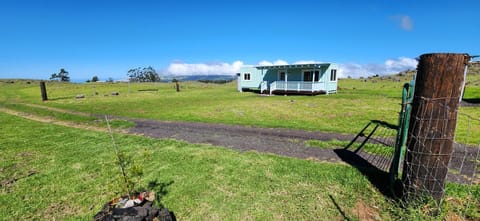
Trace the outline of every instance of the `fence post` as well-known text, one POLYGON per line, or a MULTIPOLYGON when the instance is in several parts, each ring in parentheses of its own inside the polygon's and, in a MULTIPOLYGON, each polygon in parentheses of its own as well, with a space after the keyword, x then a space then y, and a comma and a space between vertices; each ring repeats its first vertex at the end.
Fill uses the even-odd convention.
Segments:
POLYGON ((46 88, 45 82, 43 81, 40 82, 40 87, 41 91, 42 101, 44 101, 48 100, 46 88))
POLYGON ((411 197, 427 195, 438 201, 443 198, 445 186, 445 182, 448 170, 448 165, 452 154, 459 103, 462 89, 464 85, 464 71, 470 59, 469 54, 437 53, 421 55, 417 69, 415 88, 407 140, 407 149, 404 166, 403 180, 405 197, 411 197))

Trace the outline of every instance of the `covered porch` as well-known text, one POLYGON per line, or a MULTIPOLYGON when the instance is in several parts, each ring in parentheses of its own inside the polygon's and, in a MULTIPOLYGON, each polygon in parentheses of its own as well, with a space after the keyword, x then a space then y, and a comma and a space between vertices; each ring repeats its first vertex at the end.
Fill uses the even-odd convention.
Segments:
POLYGON ((271 94, 277 93, 288 94, 327 94, 328 92, 325 82, 317 82, 295 81, 273 81, 268 87, 268 82, 264 82, 264 87, 262 87, 262 92, 267 91, 271 94))
POLYGON ((278 94, 328 94, 328 82, 324 79, 324 74, 331 63, 315 63, 313 64, 299 64, 285 65, 263 66, 257 66, 256 68, 260 70, 263 77, 263 80, 260 86, 261 93, 278 94))

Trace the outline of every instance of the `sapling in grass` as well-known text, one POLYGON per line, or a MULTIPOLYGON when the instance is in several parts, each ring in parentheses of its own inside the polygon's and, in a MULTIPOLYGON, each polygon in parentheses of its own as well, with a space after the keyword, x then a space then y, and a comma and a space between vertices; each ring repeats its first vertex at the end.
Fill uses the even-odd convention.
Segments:
POLYGON ((122 188, 124 193, 128 194, 131 198, 135 191, 135 185, 140 179, 143 174, 143 167, 134 161, 133 157, 126 154, 120 151, 115 141, 110 125, 107 115, 105 115, 105 119, 109 133, 111 137, 113 147, 115 151, 116 158, 116 162, 120 168, 121 174, 118 175, 118 180, 120 180, 124 183, 122 188))

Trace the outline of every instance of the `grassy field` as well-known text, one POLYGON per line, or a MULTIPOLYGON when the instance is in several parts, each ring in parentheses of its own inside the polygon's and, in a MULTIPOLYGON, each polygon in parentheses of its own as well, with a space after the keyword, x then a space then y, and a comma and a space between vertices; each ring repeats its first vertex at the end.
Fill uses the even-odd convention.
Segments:
MULTIPOLYGON (((140 187, 153 189, 162 194, 161 203, 175 212, 179 220, 409 220, 480 219, 480 187, 447 183, 445 202, 438 217, 431 217, 429 205, 416 209, 403 207, 382 193, 382 189, 373 185, 368 179, 381 179, 372 171, 360 171, 348 165, 327 163, 248 152, 241 153, 220 147, 192 144, 171 140, 159 140, 129 135, 115 134, 116 141, 122 150, 143 165, 144 175, 139 183, 140 187)), ((105 114, 128 117, 178 121, 193 121, 267 127, 279 127, 318 131, 356 134, 373 119, 396 125, 400 106, 401 88, 411 77, 399 77, 400 81, 386 78, 354 79, 340 79, 338 94, 323 96, 260 96, 254 93, 237 93, 235 83, 222 85, 182 82, 182 92, 176 93, 172 83, 142 84, 112 83, 78 84, 47 82, 49 101, 42 102, 37 81, 0 80, 0 110, 12 110, 23 115, 68 122, 86 127, 105 128, 105 122, 98 118, 105 114), (85 94, 85 99, 74 99, 77 94, 85 94), (120 92, 114 97, 111 92, 120 92)), ((0 112, 0 183, 0 220, 90 220, 106 201, 119 194, 118 168, 115 162, 110 136, 104 132, 67 127, 33 121, 0 112)), ((480 107, 461 107, 457 132, 457 140, 480 144, 480 107)), ((477 103, 480 98, 480 74, 469 74, 465 98, 477 103)), ((310 141, 312 148, 328 148, 345 146, 345 142, 335 140, 328 142, 310 141)), ((120 129, 133 126, 132 122, 116 119, 113 127, 120 129)), ((377 147, 371 146, 367 151, 378 152, 377 147)))
MULTIPOLYGON (((338 94, 323 96, 260 96, 254 93, 237 93, 235 83, 221 85, 186 82, 181 83, 183 91, 176 93, 172 83, 144 83, 140 84, 114 83, 69 84, 54 82, 47 82, 47 89, 50 100, 46 102, 41 102, 38 81, 27 85, 24 80, 11 84, 4 82, 0 82, 0 106, 11 108, 27 112, 48 112, 33 106, 27 107, 23 104, 34 104, 64 110, 84 113, 95 116, 105 114, 128 117, 176 121, 188 121, 232 124, 265 127, 275 127, 299 129, 305 130, 356 134, 368 123, 372 120, 382 121, 392 124, 397 124, 401 100, 401 92, 404 82, 408 82, 413 77, 409 76, 395 77, 390 79, 373 78, 364 80, 356 79, 342 79, 338 82, 340 88, 338 94), (84 94, 86 98, 82 99, 73 98, 79 94, 84 94), (111 92, 119 92, 120 96, 112 96, 111 92)), ((469 142, 480 143, 480 125, 479 121, 470 122, 468 117, 461 114, 458 129, 458 140, 464 142, 468 133, 469 142)), ((480 97, 480 74, 473 74, 468 76, 469 81, 465 93, 465 98, 474 100, 480 97)), ((460 112, 476 119, 480 119, 480 107, 461 107, 460 112)), ((93 119, 86 117, 67 116, 76 120, 91 123, 93 119)), ((60 113, 65 117, 69 113, 60 113)))
POLYGON ((1 93, 0 103, 31 103, 94 114, 108 114, 120 116, 166 120, 210 122, 268 127, 299 128, 299 129, 348 133, 355 133, 365 124, 374 119, 396 123, 400 100, 402 83, 396 82, 375 83, 367 82, 359 88, 355 88, 359 80, 344 80, 340 82, 342 88, 339 94, 328 96, 284 96, 264 97, 254 93, 237 93, 235 83, 220 85, 195 83, 187 82, 182 84, 182 90, 179 94, 174 91, 172 84, 165 83, 157 84, 128 84, 124 83, 112 84, 65 84, 54 82, 47 82, 47 89, 51 101, 41 103, 38 84, 26 85, 4 84, 5 91, 12 90, 11 94, 7 92, 1 93), (86 94, 86 99, 74 99, 76 94, 86 94), (111 92, 119 92, 121 96, 110 96, 111 92), (383 87, 384 91, 376 91, 375 87, 383 87), (158 91, 138 91, 147 89, 158 89, 158 91))
MULTIPOLYGON (((405 210, 380 192, 361 172, 350 166, 289 158, 253 152, 241 153, 223 148, 206 145, 197 145, 171 140, 159 140, 130 135, 115 134, 115 139, 121 150, 134 157, 143 166, 144 174, 138 186, 155 190, 162 194, 161 203, 174 212, 179 220, 344 220, 370 220, 374 219, 393 220, 407 220, 428 218, 428 209, 405 210)), ((0 113, 0 128, 2 153, 0 157, 1 180, 0 205, 0 220, 90 220, 106 201, 119 194, 120 180, 115 178, 120 171, 114 161, 113 148, 108 134, 41 123, 0 113)), ((446 217, 464 217, 477 220, 480 216, 476 207, 480 202, 480 186, 467 187, 448 183, 446 201, 442 215, 430 219, 442 219, 446 217)))

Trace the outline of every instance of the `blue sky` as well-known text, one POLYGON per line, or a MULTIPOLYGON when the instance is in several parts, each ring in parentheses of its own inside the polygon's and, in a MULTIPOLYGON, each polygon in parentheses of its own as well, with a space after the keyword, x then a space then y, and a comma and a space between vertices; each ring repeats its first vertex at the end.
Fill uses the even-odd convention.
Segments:
POLYGON ((161 74, 234 74, 242 65, 299 63, 304 62, 333 62, 341 64, 343 76, 360 76, 389 73, 416 67, 415 58, 424 53, 439 52, 450 52, 480 54, 480 1, 452 1, 434 0, 416 1, 405 0, 337 1, 303 0, 289 1, 213 0, 193 1, 171 0, 147 1, 141 0, 133 1, 69 0, 59 1, 37 0, 0 0, 0 78, 26 78, 47 79, 61 68, 68 70, 72 79, 90 79, 94 74, 104 80, 108 78, 124 79, 129 68, 152 66, 161 74))

